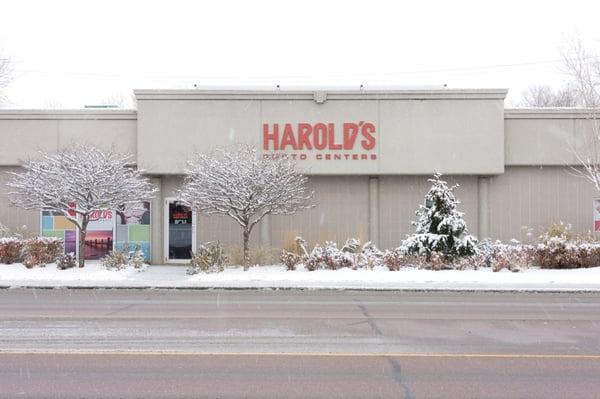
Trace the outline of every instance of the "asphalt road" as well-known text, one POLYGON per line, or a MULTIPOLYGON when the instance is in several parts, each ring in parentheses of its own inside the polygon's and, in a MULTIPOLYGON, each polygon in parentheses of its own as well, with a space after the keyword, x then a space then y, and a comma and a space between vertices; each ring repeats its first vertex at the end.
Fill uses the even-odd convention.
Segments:
POLYGON ((311 398, 600 398, 600 294, 429 293, 321 291, 34 290, 0 290, 0 398, 99 398, 236 397, 311 398))

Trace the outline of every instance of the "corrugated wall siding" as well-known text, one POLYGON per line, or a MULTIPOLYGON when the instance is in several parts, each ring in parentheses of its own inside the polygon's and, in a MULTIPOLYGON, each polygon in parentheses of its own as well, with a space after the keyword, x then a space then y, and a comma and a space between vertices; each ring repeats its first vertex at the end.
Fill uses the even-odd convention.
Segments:
POLYGON ((592 200, 598 195, 588 181, 576 175, 570 167, 558 166, 530 167, 507 167, 504 174, 492 177, 490 183, 490 236, 496 239, 507 240, 514 238, 525 242, 537 236, 552 224, 561 221, 572 225, 574 232, 584 234, 593 229, 592 200))
POLYGON ((282 248, 290 245, 296 236, 301 236, 312 246, 316 242, 322 243, 327 240, 335 241, 342 246, 346 239, 355 237, 364 242, 368 237, 368 176, 312 176, 309 183, 315 192, 315 207, 290 216, 271 216, 270 221, 270 227, 271 243, 274 248, 282 248))

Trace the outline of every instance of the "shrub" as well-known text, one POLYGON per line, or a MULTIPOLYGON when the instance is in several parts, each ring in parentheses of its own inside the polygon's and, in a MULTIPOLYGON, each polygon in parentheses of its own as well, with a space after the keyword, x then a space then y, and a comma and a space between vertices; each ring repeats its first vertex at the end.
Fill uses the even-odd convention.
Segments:
POLYGON ((133 251, 129 251, 128 256, 128 264, 138 271, 143 271, 146 267, 145 256, 139 245, 136 245, 133 251))
POLYGON ((326 241, 323 253, 323 261, 326 267, 331 270, 336 270, 343 267, 352 267, 354 264, 354 259, 349 253, 339 250, 336 243, 331 241, 326 241))
POLYGON ((585 268, 592 267, 600 265, 600 244, 596 243, 584 243, 578 242, 572 243, 558 237, 554 237, 542 243, 538 244, 535 248, 535 263, 542 268, 558 269, 585 268))
POLYGON ((545 242, 552 238, 559 238, 565 241, 573 241, 574 237, 572 231, 572 225, 563 223, 565 222, 560 221, 560 222, 552 224, 547 230, 540 235, 539 240, 541 242, 545 242))
POLYGON ((375 245, 370 242, 365 243, 361 249, 360 240, 354 238, 348 239, 341 249, 338 249, 336 242, 326 241, 324 245, 316 244, 310 253, 306 252, 305 242, 302 238, 298 237, 296 241, 301 250, 305 254, 301 259, 307 270, 312 271, 321 268, 332 270, 336 270, 343 267, 349 267, 353 269, 364 268, 371 268, 381 263, 383 254, 375 245))
POLYGON ((400 247, 392 250, 387 250, 383 255, 382 259, 382 263, 391 271, 398 271, 402 266, 407 266, 407 262, 409 258, 404 248, 400 247))
POLYGON ((74 268, 77 264, 77 259, 74 253, 65 253, 67 254, 62 254, 58 257, 56 261, 58 269, 63 270, 71 268, 74 268))
POLYGON ((358 239, 354 238, 349 238, 351 239, 347 239, 344 245, 341 250, 342 252, 355 253, 359 253, 361 248, 360 246, 360 242, 358 239))
POLYGON ((510 244, 506 244, 499 241, 494 241, 486 240, 479 243, 477 255, 472 258, 474 268, 485 267, 491 267, 496 272, 505 269, 512 271, 518 271, 532 264, 534 260, 534 247, 527 245, 523 245, 515 240, 510 244))
POLYGON ((570 224, 560 222, 552 225, 545 232, 540 235, 538 244, 533 248, 533 263, 543 268, 561 269, 580 268, 586 268, 600 265, 600 243, 596 242, 593 237, 578 237, 574 235, 570 224))
POLYGON ((102 265, 109 270, 121 270, 131 266, 138 271, 144 271, 146 266, 144 254, 139 245, 136 245, 133 250, 130 250, 128 245, 124 244, 121 250, 115 250, 111 251, 103 258, 101 260, 102 265))
POLYGON ((61 239, 52 237, 38 237, 25 240, 24 247, 24 258, 23 263, 27 268, 31 268, 35 266, 43 266, 49 263, 55 262, 60 255, 64 253, 63 246, 63 242, 61 239))
POLYGON ((0 238, 10 238, 11 234, 10 229, 6 226, 1 223, 0 224, 0 238))
POLYGON ((298 255, 294 253, 286 251, 287 250, 282 250, 280 257, 280 261, 285 265, 287 270, 290 271, 296 270, 297 265, 301 262, 301 257, 298 255))
POLYGON ((208 242, 200 245, 197 252, 192 254, 189 265, 186 272, 189 275, 197 274, 201 272, 206 273, 222 272, 228 260, 224 253, 222 245, 218 242, 208 242))
POLYGON ((24 243, 21 239, 14 237, 8 237, 6 238, 0 238, 0 264, 9 264, 17 262, 21 260, 24 243))
POLYGON ((127 253, 128 249, 128 245, 124 245, 121 250, 113 250, 109 252, 106 256, 101 259, 101 263, 106 269, 111 270, 120 270, 124 269, 128 266, 129 262, 129 258, 127 253))

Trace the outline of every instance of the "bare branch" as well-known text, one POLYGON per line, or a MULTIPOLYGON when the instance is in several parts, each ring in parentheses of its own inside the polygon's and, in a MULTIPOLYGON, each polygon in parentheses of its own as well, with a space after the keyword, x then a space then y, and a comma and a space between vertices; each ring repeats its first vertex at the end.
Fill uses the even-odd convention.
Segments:
POLYGON ((198 212, 209 215, 226 215, 232 218, 242 227, 244 234, 244 250, 246 263, 248 254, 247 240, 254 226, 269 214, 275 215, 292 214, 300 210, 312 207, 313 193, 307 187, 308 178, 297 171, 295 163, 290 159, 282 157, 261 157, 252 145, 240 145, 231 148, 219 149, 209 154, 197 154, 194 159, 188 162, 185 171, 186 175, 183 187, 179 191, 179 197, 198 212))
POLYGON ((588 53, 579 37, 571 40, 567 48, 562 51, 564 67, 573 80, 572 84, 581 104, 585 109, 586 118, 590 131, 577 132, 580 139, 580 144, 576 143, 571 145, 571 150, 581 168, 572 168, 575 173, 591 182, 600 194, 600 127, 598 116, 600 105, 600 63, 599 58, 588 53))
MULTIPOLYGON (((143 177, 141 171, 131 167, 131 155, 104 151, 92 146, 87 146, 79 144, 55 153, 48 153, 40 151, 37 159, 23 163, 23 171, 11 173, 13 177, 7 182, 10 205, 26 209, 38 209, 60 213, 76 225, 80 233, 81 238, 85 238, 87 224, 93 220, 92 213, 96 211, 117 209, 127 206, 141 206, 141 202, 153 198, 157 190, 147 178, 143 177)), ((80 249, 80 266, 83 266, 83 254, 80 249)))
POLYGON ((0 52, 0 103, 2 103, 5 98, 3 93, 8 86, 12 81, 13 77, 12 70, 12 66, 10 58, 3 56, 0 52))

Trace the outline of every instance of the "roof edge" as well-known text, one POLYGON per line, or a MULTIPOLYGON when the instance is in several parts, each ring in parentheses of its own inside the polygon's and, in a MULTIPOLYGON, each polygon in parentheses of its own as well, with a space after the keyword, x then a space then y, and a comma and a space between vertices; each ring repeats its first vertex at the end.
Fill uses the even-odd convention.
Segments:
POLYGON ((121 109, 117 110, 113 109, 64 109, 56 110, 34 109, 0 109, 0 119, 22 119, 45 120, 66 120, 70 119, 75 120, 137 120, 137 110, 129 109, 121 109))
POLYGON ((504 114, 505 119, 591 119, 595 116, 600 118, 600 109, 595 111, 591 109, 583 108, 576 108, 556 107, 554 108, 513 108, 505 109, 504 114))
POLYGON ((380 99, 505 99, 509 89, 411 89, 401 90, 395 89, 385 90, 381 89, 373 90, 366 89, 362 90, 316 89, 296 90, 262 90, 237 88, 222 90, 187 89, 138 89, 133 91, 138 100, 234 100, 238 99, 251 100, 271 100, 284 99, 313 100, 315 93, 326 93, 327 100, 380 99))

